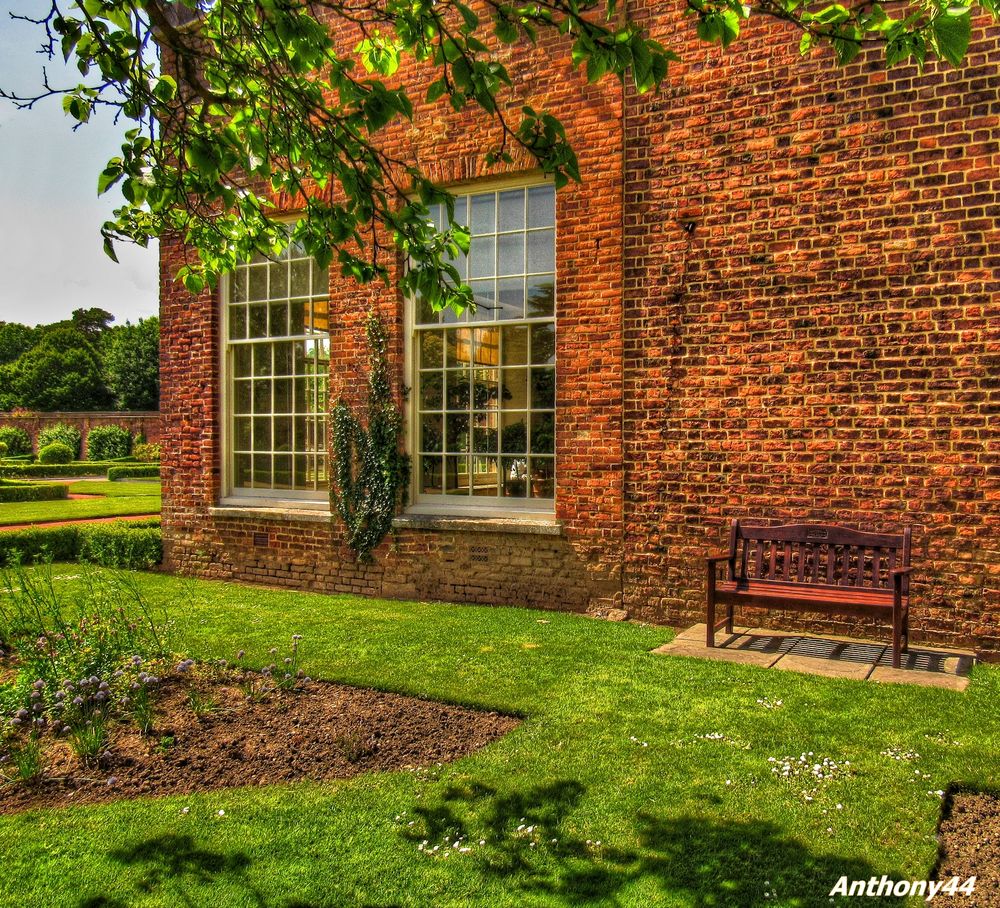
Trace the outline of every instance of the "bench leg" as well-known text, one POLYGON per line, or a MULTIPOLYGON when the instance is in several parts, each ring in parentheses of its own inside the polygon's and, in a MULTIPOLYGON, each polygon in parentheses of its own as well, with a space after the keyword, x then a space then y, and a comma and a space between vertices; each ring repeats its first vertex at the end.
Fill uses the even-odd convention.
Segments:
POLYGON ((715 625, 716 621, 715 604, 713 597, 709 596, 707 603, 707 634, 706 645, 712 649, 715 645, 715 625))
POLYGON ((909 652, 909 610, 907 608, 904 614, 903 622, 902 645, 902 652, 907 653, 909 652))
POLYGON ((734 618, 734 605, 730 603, 727 608, 727 613, 726 632, 731 635, 733 634, 734 618))
POLYGON ((893 669, 899 669, 901 666, 901 654, 902 638, 903 618, 901 609, 894 607, 893 614, 893 626, 892 649, 893 653, 892 662, 893 669))

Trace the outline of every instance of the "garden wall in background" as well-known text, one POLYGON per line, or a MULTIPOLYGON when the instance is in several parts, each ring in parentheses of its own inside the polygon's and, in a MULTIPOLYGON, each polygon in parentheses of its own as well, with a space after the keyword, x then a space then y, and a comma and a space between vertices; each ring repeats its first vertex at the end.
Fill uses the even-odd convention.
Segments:
POLYGON ((160 443, 160 415, 158 411, 61 411, 41 413, 12 413, 0 411, 0 426, 11 425, 24 429, 30 435, 36 454, 37 450, 36 439, 40 431, 57 423, 68 424, 80 430, 82 437, 82 457, 87 458, 87 439, 90 429, 99 426, 115 425, 126 429, 133 437, 140 433, 145 436, 147 442, 153 444, 160 443))
MULTIPOLYGON (((407 522, 376 551, 374 565, 358 564, 330 515, 221 507, 220 302, 210 291, 192 298, 170 278, 188 253, 176 239, 161 241, 162 390, 165 564, 176 571, 331 591, 606 612, 680 625, 704 619, 705 554, 720 549, 731 517, 832 522, 875 531, 914 526, 913 630, 915 638, 1000 653, 1000 196, 998 29, 975 32, 966 66, 957 71, 937 63, 885 72, 882 59, 865 54, 840 71, 829 58, 799 58, 798 37, 774 24, 755 24, 727 54, 674 31, 677 10, 647 1, 630 7, 684 57, 661 94, 639 97, 610 82, 588 87, 571 66, 568 46, 549 40, 532 57, 551 61, 546 71, 515 79, 516 100, 561 116, 580 155, 583 182, 557 195, 556 522, 543 534, 511 521, 407 522)), ((418 104, 413 126, 390 141, 388 152, 414 156, 432 177, 451 185, 532 171, 523 156, 500 170, 484 163, 490 140, 471 114, 418 104)), ((382 287, 359 289, 334 275, 330 290, 331 390, 355 400, 365 381, 364 313, 373 305, 391 328, 397 388, 403 384, 404 303, 382 287)), ((794 628, 856 633, 858 625, 771 613, 753 619, 794 628)))

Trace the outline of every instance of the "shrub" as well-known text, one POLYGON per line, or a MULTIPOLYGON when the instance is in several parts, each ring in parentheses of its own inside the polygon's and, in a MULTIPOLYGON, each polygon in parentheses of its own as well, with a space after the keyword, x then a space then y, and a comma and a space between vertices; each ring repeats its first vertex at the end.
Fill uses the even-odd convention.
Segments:
POLYGON ((74 458, 73 450, 67 445, 60 442, 53 442, 39 449, 39 463, 46 465, 57 464, 68 464, 72 462, 74 458))
POLYGON ((130 432, 119 426, 110 425, 106 426, 97 426, 90 430, 87 439, 87 459, 92 461, 111 460, 127 457, 130 453, 132 442, 130 432))
POLYGON ((79 532, 76 526, 66 526, 6 531, 0 533, 0 567, 9 566, 18 562, 31 563, 49 559, 55 561, 72 561, 76 559, 78 536, 79 532))
POLYGON ((124 521, 117 521, 112 523, 83 526, 80 531, 80 543, 78 549, 78 559, 107 567, 130 569, 148 569, 162 561, 162 539, 159 527, 136 526, 124 521))
POLYGON ((0 441, 0 458, 3 458, 7 453, 8 447, 5 442, 0 441))
POLYGON ((38 435, 37 441, 40 457, 41 449, 54 443, 62 443, 71 449, 71 460, 78 459, 81 451, 82 437, 80 431, 76 428, 67 424, 57 423, 41 430, 38 435))
POLYGON ((159 465, 137 465, 135 466, 117 466, 109 468, 107 472, 107 477, 109 481, 115 481, 125 479, 143 479, 158 478, 160 475, 159 465))
POLYGON ((106 567, 145 569, 158 564, 162 557, 162 545, 158 520, 142 521, 116 521, 112 523, 26 529, 0 533, 0 567, 21 563, 28 564, 47 560, 68 562, 84 560, 106 567))
POLYGON ((144 443, 134 444, 132 451, 134 457, 137 461, 145 463, 158 463, 161 458, 160 444, 144 443))
POLYGON ((68 485, 60 483, 20 483, 0 480, 0 503, 9 502, 18 502, 63 500, 68 498, 68 485))
POLYGON ((9 425, 0 427, 0 442, 6 445, 5 454, 11 456, 30 455, 32 451, 31 438, 25 430, 19 427, 9 425))
POLYGON ((72 463, 64 465, 57 465, 37 463, 13 463, 9 459, 0 466, 0 477, 28 479, 35 478, 56 477, 100 476, 106 473, 107 469, 116 465, 112 462, 92 462, 72 463))

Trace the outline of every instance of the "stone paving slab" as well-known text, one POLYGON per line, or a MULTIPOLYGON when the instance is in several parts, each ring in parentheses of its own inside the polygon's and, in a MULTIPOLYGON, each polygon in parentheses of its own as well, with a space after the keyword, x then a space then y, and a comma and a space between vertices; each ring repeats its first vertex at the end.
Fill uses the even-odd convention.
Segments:
POLYGON ((962 691, 968 684, 968 673, 975 661, 973 653, 967 651, 913 647, 903 656, 903 668, 893 670, 891 647, 883 643, 836 636, 822 636, 734 626, 733 634, 717 633, 715 648, 706 646, 706 624, 699 623, 682 631, 669 643, 654 650, 656 654, 685 656, 832 677, 888 683, 905 683, 962 691))

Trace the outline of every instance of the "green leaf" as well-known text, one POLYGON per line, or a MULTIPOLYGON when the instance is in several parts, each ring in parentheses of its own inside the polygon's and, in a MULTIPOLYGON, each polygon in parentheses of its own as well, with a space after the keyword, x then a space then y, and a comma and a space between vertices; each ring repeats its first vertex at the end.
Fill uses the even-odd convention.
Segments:
POLYGON ((971 37, 971 19, 968 10, 956 8, 957 16, 950 10, 937 16, 931 23, 933 37, 938 53, 954 66, 959 66, 966 55, 971 37))

